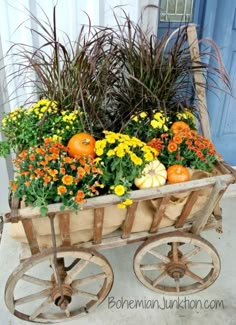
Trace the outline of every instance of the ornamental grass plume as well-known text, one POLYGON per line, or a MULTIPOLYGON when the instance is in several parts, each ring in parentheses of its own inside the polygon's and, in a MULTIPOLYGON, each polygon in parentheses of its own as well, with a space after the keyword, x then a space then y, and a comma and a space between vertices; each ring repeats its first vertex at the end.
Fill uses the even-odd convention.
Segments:
POLYGON ((49 139, 44 139, 44 143, 40 146, 35 146, 21 152, 14 161, 16 168, 16 177, 11 183, 11 189, 14 193, 14 196, 25 201, 26 205, 32 205, 40 208, 41 215, 45 216, 48 210, 47 205, 51 203, 62 202, 62 209, 67 208, 77 211, 84 202, 86 198, 99 195, 99 189, 104 187, 101 183, 102 170, 96 166, 90 158, 77 159, 69 157, 67 148, 58 142, 53 142, 49 139))

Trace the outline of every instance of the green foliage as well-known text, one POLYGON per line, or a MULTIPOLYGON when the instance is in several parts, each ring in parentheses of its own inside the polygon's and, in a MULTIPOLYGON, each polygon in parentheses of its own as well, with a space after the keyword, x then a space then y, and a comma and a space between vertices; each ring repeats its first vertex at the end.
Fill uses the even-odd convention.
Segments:
POLYGON ((61 141, 62 144, 66 145, 68 141, 74 134, 82 131, 81 119, 83 114, 79 109, 74 111, 64 110, 58 110, 58 106, 56 102, 49 101, 47 98, 39 101, 28 109, 24 108, 20 108, 8 114, 3 118, 0 129, 7 139, 7 141, 0 144, 0 156, 5 156, 5 153, 9 153, 10 149, 14 150, 16 152, 20 152, 25 149, 27 149, 38 144, 42 144, 45 138, 50 138, 55 141, 61 141))

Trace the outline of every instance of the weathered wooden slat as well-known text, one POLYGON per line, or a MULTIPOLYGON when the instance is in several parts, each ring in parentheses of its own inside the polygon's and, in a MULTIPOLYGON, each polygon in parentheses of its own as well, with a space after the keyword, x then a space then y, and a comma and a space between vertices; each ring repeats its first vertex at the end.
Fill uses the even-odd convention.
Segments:
MULTIPOLYGON (((229 184, 234 181, 234 177, 228 173, 227 175, 217 176, 210 177, 206 178, 182 183, 165 185, 165 186, 156 188, 135 190, 130 193, 130 199, 135 200, 133 201, 161 198, 164 196, 169 196, 174 195, 177 193, 182 193, 186 191, 199 190, 215 184, 216 181, 222 181, 229 184)), ((118 196, 110 194, 112 195, 107 195, 95 197, 87 200, 87 202, 82 206, 83 210, 94 208, 98 208, 116 204, 120 202, 120 198, 118 196)), ((18 210, 19 218, 21 217, 22 219, 29 218, 41 217, 40 214, 39 208, 26 207, 18 210)), ((61 203, 55 204, 48 205, 48 213, 61 211, 61 203)), ((4 219, 4 222, 9 222, 11 217, 7 214, 4 219)))
MULTIPOLYGON (((198 99, 198 106, 201 128, 204 136, 210 139, 211 139, 211 136, 209 118, 207 109, 207 105, 205 89, 205 88, 201 86, 205 84, 205 82, 201 69, 195 69, 193 74, 194 76, 195 86, 196 92, 198 99)), ((190 25, 187 29, 188 42, 190 46, 189 48, 192 61, 192 66, 194 67, 199 66, 200 59, 199 50, 198 38, 197 36, 196 27, 192 25, 190 25)))
POLYGON ((179 228, 183 226, 193 207, 197 200, 198 196, 200 192, 200 189, 199 191, 195 191, 191 192, 187 201, 183 208, 183 209, 180 216, 176 222, 175 225, 176 228, 179 228))
POLYGON ((23 225, 26 236, 27 239, 30 247, 30 252, 31 250, 32 255, 36 254, 40 252, 39 246, 38 244, 36 235, 34 229, 33 223, 31 219, 26 219, 22 220, 22 225, 23 225))
POLYGON ((63 212, 63 213, 59 215, 59 221, 60 235, 62 243, 62 246, 69 246, 71 245, 70 232, 71 231, 70 226, 70 216, 68 212, 63 212))
POLYGON ((138 206, 138 202, 134 202, 132 205, 127 207, 127 212, 125 220, 122 227, 122 238, 128 238, 131 232, 135 216, 135 213, 138 206))
POLYGON ((208 201, 203 209, 200 210, 195 216, 193 224, 191 231, 195 234, 200 234, 201 232, 204 228, 215 207, 223 195, 226 188, 227 188, 227 184, 223 182, 216 182, 215 186, 214 186, 210 195, 208 201))
POLYGON ((93 239, 93 243, 96 244, 101 242, 102 240, 102 231, 103 227, 104 213, 104 208, 98 208, 94 209, 94 218, 93 239))
POLYGON ((153 220, 149 231, 150 233, 154 233, 157 232, 158 228, 159 225, 164 215, 165 211, 166 208, 170 198, 170 196, 166 196, 161 199, 161 202, 159 208, 156 212, 153 217, 153 220))

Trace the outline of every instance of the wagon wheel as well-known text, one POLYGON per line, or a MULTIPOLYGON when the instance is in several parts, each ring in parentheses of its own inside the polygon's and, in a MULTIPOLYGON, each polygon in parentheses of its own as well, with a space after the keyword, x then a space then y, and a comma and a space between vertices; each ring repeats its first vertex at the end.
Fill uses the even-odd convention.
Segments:
POLYGON ((134 258, 134 270, 137 277, 145 286, 157 292, 172 295, 183 295, 194 293, 203 290, 212 284, 217 278, 220 272, 220 260, 217 252, 213 246, 206 240, 199 236, 193 234, 176 231, 174 232, 158 235, 149 239, 140 246, 137 251, 134 258))
POLYGON ((88 249, 64 248, 57 249, 57 273, 53 259, 53 255, 51 250, 46 250, 39 254, 35 255, 21 263, 10 276, 7 282, 5 290, 5 301, 8 308, 12 314, 24 320, 41 323, 52 323, 61 322, 74 319, 83 314, 89 312, 101 303, 106 297, 110 291, 113 283, 113 271, 108 261, 100 254, 94 251, 88 249), (57 276, 60 273, 60 280, 59 282, 57 276), (60 281, 61 287, 59 285, 60 281))

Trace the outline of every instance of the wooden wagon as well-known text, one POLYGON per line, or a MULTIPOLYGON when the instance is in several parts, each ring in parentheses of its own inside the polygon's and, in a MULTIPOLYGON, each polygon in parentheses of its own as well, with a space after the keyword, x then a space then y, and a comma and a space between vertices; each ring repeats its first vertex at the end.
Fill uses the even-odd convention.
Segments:
MULTIPOLYGON (((211 244, 200 235, 204 230, 211 229, 221 230, 221 211, 218 204, 227 187, 236 180, 234 170, 223 161, 215 164, 213 176, 178 184, 168 184, 159 188, 147 189, 132 191, 130 197, 134 203, 126 209, 118 224, 109 231, 105 231, 107 220, 115 220, 116 206, 120 199, 114 195, 106 195, 88 199, 83 208, 83 218, 86 218, 86 210, 90 218, 89 238, 76 241, 73 232, 73 226, 70 211, 60 211, 60 204, 49 205, 48 216, 42 220, 38 208, 19 208, 18 201, 12 199, 11 206, 11 212, 5 215, 5 222, 22 224, 31 254, 30 258, 23 255, 19 265, 11 274, 6 284, 5 293, 5 301, 9 311, 17 317, 27 321, 43 323, 54 323, 74 319, 80 315, 88 313, 102 302, 110 292, 113 282, 113 272, 111 266, 105 257, 97 251, 101 249, 116 247, 140 241, 143 242, 136 252, 134 258, 134 271, 138 279, 147 287, 159 293, 177 295, 194 293, 209 287, 217 278, 220 271, 220 259, 216 250, 211 244), (163 223, 171 203, 176 197, 183 198, 179 214, 166 227, 163 223), (142 204, 151 206, 149 218, 144 227, 139 225, 144 221, 137 216, 142 204), (41 242, 39 234, 45 226, 50 228, 50 237, 49 246, 41 242), (205 201, 195 210, 196 204, 204 192, 205 201)), ((205 136, 210 136, 208 117, 204 92, 199 88, 198 98, 202 130, 205 136)), ((198 57, 199 52, 195 28, 189 25, 188 32, 192 58, 198 57)), ((196 72, 195 77, 197 81, 202 80, 201 74, 196 72)))

